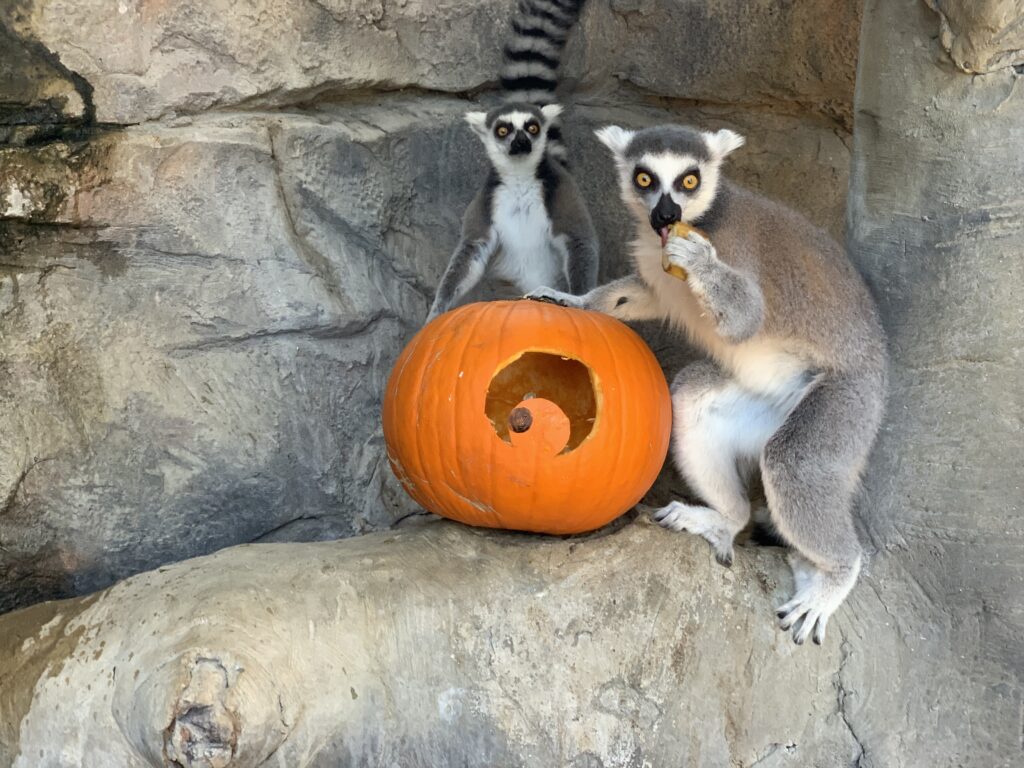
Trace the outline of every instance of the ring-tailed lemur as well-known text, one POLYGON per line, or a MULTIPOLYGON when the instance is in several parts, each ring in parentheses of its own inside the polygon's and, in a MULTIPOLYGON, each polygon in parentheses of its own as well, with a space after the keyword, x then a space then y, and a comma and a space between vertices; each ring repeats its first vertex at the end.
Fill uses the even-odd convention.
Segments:
POLYGON ((751 511, 745 483, 759 466, 773 527, 792 548, 790 559, 796 586, 795 595, 777 611, 782 626, 801 644, 812 632, 815 643, 823 640, 828 619, 852 589, 861 567, 861 550, 851 517, 854 497, 882 416, 887 373, 886 343, 873 300, 841 246, 799 214, 720 178, 722 160, 745 141, 731 130, 703 133, 674 125, 634 131, 608 126, 596 134, 612 150, 619 174, 622 199, 638 220, 633 252, 637 273, 576 297, 549 290, 534 291, 533 297, 599 310, 624 320, 667 319, 707 352, 711 360, 687 365, 673 381, 674 425, 673 457, 679 470, 706 507, 673 502, 653 514, 664 527, 699 534, 710 542, 720 563, 731 564, 734 536, 747 524, 751 511), (679 220, 697 227, 708 235, 669 236, 670 226, 679 220), (686 281, 666 273, 662 263, 663 247, 671 264, 686 270, 686 281))
POLYGON ((554 100, 559 61, 568 33, 578 17, 584 0, 522 0, 512 23, 512 35, 505 47, 501 83, 511 101, 488 112, 469 112, 465 119, 484 144, 491 166, 488 179, 469 206, 463 218, 462 235, 438 287, 427 321, 451 308, 488 273, 515 286, 520 294, 541 286, 556 286, 578 295, 596 286, 598 262, 597 240, 587 208, 567 168, 559 121, 562 109, 554 100))

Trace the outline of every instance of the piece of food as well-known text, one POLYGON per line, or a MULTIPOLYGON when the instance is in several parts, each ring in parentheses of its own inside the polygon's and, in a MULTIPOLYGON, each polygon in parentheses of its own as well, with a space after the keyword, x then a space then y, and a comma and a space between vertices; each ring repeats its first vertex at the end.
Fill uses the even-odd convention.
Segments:
MULTIPOLYGON (((663 228, 659 233, 661 237, 662 245, 663 249, 666 245, 670 236, 686 237, 690 232, 695 232, 704 237, 708 237, 703 231, 684 222, 677 222, 671 227, 663 228)), ((685 269, 671 263, 668 258, 668 254, 663 250, 662 258, 662 265, 665 272, 682 280, 686 280, 688 275, 685 269)))

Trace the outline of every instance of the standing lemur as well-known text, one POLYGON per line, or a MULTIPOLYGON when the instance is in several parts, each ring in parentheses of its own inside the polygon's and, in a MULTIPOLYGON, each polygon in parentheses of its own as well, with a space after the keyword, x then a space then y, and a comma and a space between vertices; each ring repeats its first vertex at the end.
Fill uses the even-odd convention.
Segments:
POLYGON ((623 200, 636 218, 636 236, 632 248, 637 273, 576 297, 554 290, 536 290, 532 296, 605 312, 623 320, 666 319, 709 354, 710 360, 687 365, 673 381, 674 426, 673 457, 680 472, 706 507, 673 501, 653 515, 666 528, 700 534, 711 544, 720 563, 732 564, 734 536, 746 525, 752 511, 745 483, 759 467, 772 525, 792 549, 790 561, 796 584, 795 596, 777 611, 782 626, 800 645, 810 635, 821 644, 828 619, 852 589, 861 567, 861 551, 851 516, 854 497, 882 416, 887 366, 884 335, 870 293, 840 246, 799 214, 720 178, 722 161, 745 140, 729 129, 707 134, 675 125, 632 131, 610 126, 596 133, 614 155, 623 200), (708 235, 670 236, 670 226, 682 220, 708 235), (663 247, 671 264, 686 270, 685 282, 663 270, 663 247))
POLYGON ((461 238, 441 280, 427 320, 450 309, 488 273, 515 286, 520 294, 541 286, 553 286, 579 295, 596 286, 598 262, 597 240, 588 211, 567 168, 558 119, 562 109, 554 100, 560 56, 571 28, 578 18, 584 0, 521 0, 512 25, 512 34, 505 48, 501 83, 510 100, 489 112, 468 112, 466 120, 484 144, 491 166, 487 180, 465 212, 461 238))

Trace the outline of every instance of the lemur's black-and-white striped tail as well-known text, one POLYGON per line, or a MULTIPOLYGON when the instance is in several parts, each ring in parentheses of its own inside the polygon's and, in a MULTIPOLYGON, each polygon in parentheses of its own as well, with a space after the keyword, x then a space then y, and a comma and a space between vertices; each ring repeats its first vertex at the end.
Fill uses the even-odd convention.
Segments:
MULTIPOLYGON (((521 101, 541 106, 555 102, 559 66, 568 35, 578 19, 585 0, 519 0, 518 9, 511 23, 511 35, 504 48, 501 84, 510 101, 521 101)), ((548 129, 547 153, 553 158, 563 163, 567 162, 566 151, 562 142, 560 121, 556 120, 548 129)))

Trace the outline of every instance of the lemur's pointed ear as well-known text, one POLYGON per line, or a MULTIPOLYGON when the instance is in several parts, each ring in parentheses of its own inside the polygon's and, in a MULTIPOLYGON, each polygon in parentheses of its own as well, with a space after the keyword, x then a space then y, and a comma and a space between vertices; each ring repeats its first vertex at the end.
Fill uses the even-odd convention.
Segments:
POLYGON ((596 137, 618 157, 622 156, 636 132, 616 126, 607 126, 595 131, 596 137))
POLYGON ((744 145, 745 141, 744 137, 737 133, 727 129, 722 129, 713 133, 707 132, 703 134, 712 155, 716 160, 720 160, 724 158, 729 154, 744 145))
POLYGON ((487 133, 486 122, 486 112, 466 112, 465 119, 474 132, 481 136, 485 136, 487 133))
POLYGON ((540 110, 546 121, 550 122, 562 114, 563 108, 561 105, 552 103, 544 106, 540 110))

